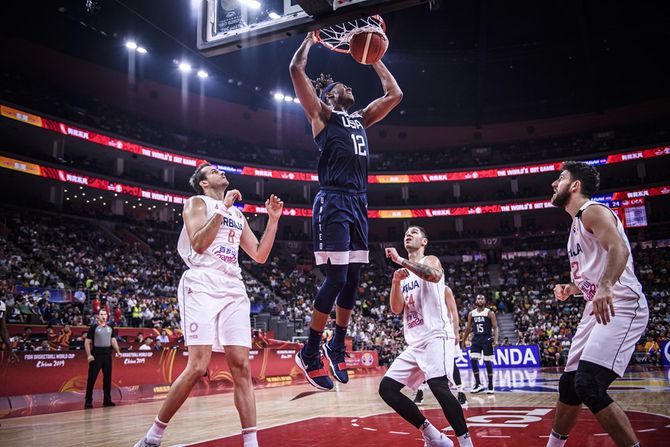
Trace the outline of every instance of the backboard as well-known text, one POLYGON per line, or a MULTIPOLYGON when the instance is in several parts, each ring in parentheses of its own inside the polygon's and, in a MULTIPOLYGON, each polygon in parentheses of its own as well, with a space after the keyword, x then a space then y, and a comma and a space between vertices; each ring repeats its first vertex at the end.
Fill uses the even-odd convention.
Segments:
POLYGON ((262 0, 202 0, 198 15, 198 30, 197 47, 206 56, 213 56, 228 53, 278 40, 357 18, 366 17, 376 14, 383 14, 421 4, 428 5, 430 0, 299 0, 262 0))

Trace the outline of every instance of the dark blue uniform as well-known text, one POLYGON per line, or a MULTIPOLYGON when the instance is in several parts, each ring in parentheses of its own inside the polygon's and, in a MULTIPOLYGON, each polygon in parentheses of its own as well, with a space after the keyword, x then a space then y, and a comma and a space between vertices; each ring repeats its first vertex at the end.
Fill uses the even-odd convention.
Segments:
POLYGON ((331 116, 323 130, 316 136, 315 140, 320 152, 318 167, 320 190, 314 200, 312 221, 316 264, 326 264, 330 258, 330 263, 343 265, 353 262, 368 262, 367 180, 369 165, 369 150, 363 117, 359 113, 349 114, 345 112, 332 111, 331 116))
POLYGON ((471 313, 472 317, 473 333, 471 348, 471 353, 477 353, 481 355, 482 351, 484 356, 493 356, 492 320, 488 315, 489 309, 485 308, 481 314, 475 308, 471 313))

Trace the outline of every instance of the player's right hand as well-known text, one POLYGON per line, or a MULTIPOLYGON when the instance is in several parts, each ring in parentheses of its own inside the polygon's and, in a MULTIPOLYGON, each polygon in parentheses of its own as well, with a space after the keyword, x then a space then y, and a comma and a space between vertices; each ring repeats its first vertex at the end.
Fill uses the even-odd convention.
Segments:
POLYGON ((236 201, 240 201, 242 200, 242 196, 239 190, 234 189, 226 192, 225 196, 223 201, 226 208, 230 208, 236 201))
POLYGON ((305 40, 315 43, 318 41, 316 36, 316 32, 314 31, 310 31, 307 35, 305 39, 305 40))
POLYGON ((399 283, 400 282, 404 279, 406 279, 409 275, 408 269, 402 268, 401 269, 395 270, 393 276, 393 282, 399 283))
POLYGON ((554 292, 555 298, 560 301, 564 301, 568 299, 571 295, 576 294, 580 292, 576 285, 571 283, 569 284, 557 284, 554 288, 554 292))
POLYGON ((93 362, 95 360, 94 356, 90 355, 89 355, 87 359, 89 363, 93 362))

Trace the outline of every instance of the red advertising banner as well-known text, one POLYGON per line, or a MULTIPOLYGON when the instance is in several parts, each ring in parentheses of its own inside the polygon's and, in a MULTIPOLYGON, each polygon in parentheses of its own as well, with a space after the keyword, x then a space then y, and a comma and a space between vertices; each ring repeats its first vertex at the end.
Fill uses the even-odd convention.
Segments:
MULTIPOLYGON (((174 153, 118 139, 62 122, 46 118, 5 105, 0 105, 0 109, 2 116, 69 136, 105 146, 109 148, 128 152, 171 163, 194 167, 206 160, 174 153)), ((539 164, 453 172, 445 172, 373 175, 368 176, 369 183, 391 184, 420 183, 472 180, 536 174, 548 172, 557 172, 561 165, 559 161, 539 164)), ((313 172, 280 170, 247 166, 240 167, 224 167, 225 171, 241 175, 297 181, 318 182, 318 175, 313 172)), ((670 146, 662 146, 621 153, 611 154, 606 157, 585 161, 593 165, 613 164, 670 155, 670 146)))

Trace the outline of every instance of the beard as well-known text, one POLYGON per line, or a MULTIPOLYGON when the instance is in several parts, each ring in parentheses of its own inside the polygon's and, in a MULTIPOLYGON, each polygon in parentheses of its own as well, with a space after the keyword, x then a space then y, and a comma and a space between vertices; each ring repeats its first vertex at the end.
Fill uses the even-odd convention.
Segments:
POLYGON ((553 205, 560 208, 565 208, 570 198, 570 194, 569 191, 565 190, 563 191, 557 191, 551 201, 552 205, 553 205))

